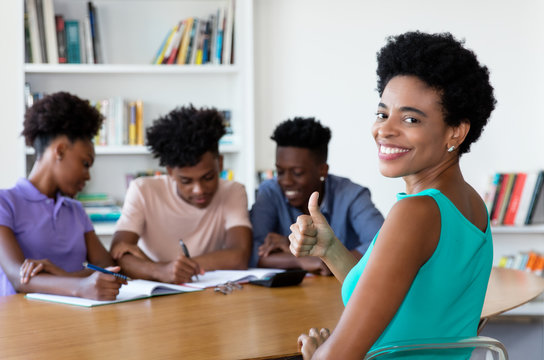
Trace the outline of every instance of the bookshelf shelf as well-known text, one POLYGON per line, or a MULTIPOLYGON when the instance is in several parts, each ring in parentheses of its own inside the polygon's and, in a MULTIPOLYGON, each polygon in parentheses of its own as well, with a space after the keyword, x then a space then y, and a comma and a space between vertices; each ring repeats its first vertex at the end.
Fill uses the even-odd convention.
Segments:
POLYGON ((223 74, 227 75, 239 73, 239 68, 235 65, 155 65, 151 64, 147 65, 121 64, 61 64, 57 65, 49 64, 24 64, 24 70, 26 74, 56 74, 60 75, 65 74, 126 74, 130 75, 139 74, 223 74))
MULTIPOLYGON (((20 55, 21 62, 17 67, 22 70, 21 84, 28 83, 32 92, 48 94, 59 91, 66 91, 92 101, 114 98, 121 98, 126 101, 142 100, 143 106, 143 125, 145 129, 156 119, 177 107, 192 104, 196 107, 211 107, 231 112, 231 126, 234 133, 222 139, 219 150, 224 156, 224 167, 233 171, 235 180, 244 184, 247 190, 249 205, 253 202, 255 185, 253 54, 253 0, 235 0, 234 16, 233 64, 177 65, 156 65, 150 63, 165 35, 165 31, 178 22, 191 16, 205 18, 229 4, 229 0, 196 1, 192 0, 140 0, 135 2, 114 0, 95 0, 105 64, 71 64, 23 63, 24 56, 20 55)), ((105 192, 112 196, 116 202, 123 203, 128 175, 144 171, 164 170, 145 146, 125 146, 95 146, 97 158, 91 170, 91 180, 87 182, 84 192, 105 192)), ((65 19, 78 20, 82 25, 87 9, 87 0, 53 0, 55 13, 64 15, 65 19)), ((27 175, 32 166, 34 151, 22 145, 23 163, 21 176, 27 175)), ((24 114, 21 110, 18 122, 22 123, 24 114)))
POLYGON ((517 226, 498 226, 492 227, 492 233, 495 234, 544 234, 544 224, 537 225, 517 226))

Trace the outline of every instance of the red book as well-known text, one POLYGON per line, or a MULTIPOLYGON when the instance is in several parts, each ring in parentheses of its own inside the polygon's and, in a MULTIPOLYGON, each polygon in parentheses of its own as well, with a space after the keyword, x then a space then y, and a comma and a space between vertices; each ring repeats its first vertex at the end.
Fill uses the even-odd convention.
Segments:
POLYGON ((527 175, 526 173, 517 173, 516 181, 512 190, 509 203, 503 221, 503 225, 514 225, 516 216, 519 206, 521 196, 527 175))

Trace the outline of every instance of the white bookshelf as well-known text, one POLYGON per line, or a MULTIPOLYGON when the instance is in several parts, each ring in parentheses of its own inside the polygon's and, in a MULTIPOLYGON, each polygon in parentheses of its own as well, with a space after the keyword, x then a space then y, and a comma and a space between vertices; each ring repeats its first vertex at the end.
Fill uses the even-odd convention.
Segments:
MULTIPOLYGON (((86 99, 95 100, 118 96, 128 100, 142 99, 144 106, 144 127, 151 125, 152 121, 179 106, 192 104, 196 107, 214 107, 220 110, 230 110, 232 114, 231 122, 234 133, 225 143, 220 144, 220 151, 224 156, 224 167, 233 170, 235 179, 246 186, 250 205, 253 201, 256 183, 254 151, 253 38, 253 0, 236 0, 235 16, 234 65, 154 65, 150 64, 167 31, 180 20, 192 16, 204 18, 226 4, 226 0, 95 0, 94 4, 97 10, 99 28, 105 60, 105 64, 21 64, 20 69, 24 74, 24 81, 30 83, 32 92, 45 92, 68 91, 86 99)), ((111 195, 119 202, 123 202, 126 189, 125 173, 159 169, 158 160, 153 158, 146 146, 95 146, 97 157, 91 171, 91 179, 83 191, 90 192, 105 192, 111 195)), ((55 13, 63 14, 66 19, 83 20, 88 0, 54 0, 55 13)), ((27 172, 33 157, 33 149, 25 149, 22 170, 27 172)), ((24 110, 17 121, 22 122, 24 110)))
MULTIPOLYGON (((510 255, 514 255, 522 251, 535 251, 544 254, 544 225, 531 225, 527 226, 500 226, 492 228, 494 247, 494 256, 493 265, 496 266, 502 256, 510 255)), ((534 300, 517 308, 504 313, 502 316, 515 316, 540 317, 544 317, 544 294, 534 300)))

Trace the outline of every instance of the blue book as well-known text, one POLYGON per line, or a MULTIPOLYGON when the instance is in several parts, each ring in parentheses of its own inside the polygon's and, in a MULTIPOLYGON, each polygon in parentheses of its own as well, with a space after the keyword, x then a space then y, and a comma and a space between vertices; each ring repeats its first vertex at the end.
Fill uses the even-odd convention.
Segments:
POLYGON ((81 63, 80 48, 80 43, 79 22, 75 20, 65 20, 66 46, 67 59, 67 63, 73 63, 77 64, 81 63))

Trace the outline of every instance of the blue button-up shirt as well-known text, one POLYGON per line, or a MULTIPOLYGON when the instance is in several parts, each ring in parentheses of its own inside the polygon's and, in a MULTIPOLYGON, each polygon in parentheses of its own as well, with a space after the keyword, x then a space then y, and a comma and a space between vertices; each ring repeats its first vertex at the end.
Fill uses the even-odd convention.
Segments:
MULTIPOLYGON (((371 199, 370 191, 366 188, 352 182, 348 179, 329 174, 325 181, 325 194, 320 206, 320 209, 338 238, 349 250, 357 249, 361 254, 365 253, 373 238, 381 226, 384 220, 383 216, 374 205, 371 199)), ((258 262, 258 248, 263 244, 267 234, 273 232, 287 237, 290 233, 290 225, 295 223, 298 216, 304 214, 299 210, 291 206, 282 191, 277 181, 274 179, 263 182, 259 188, 256 200, 251 210, 250 215, 253 228, 253 251, 249 266, 255 266, 258 262)))

